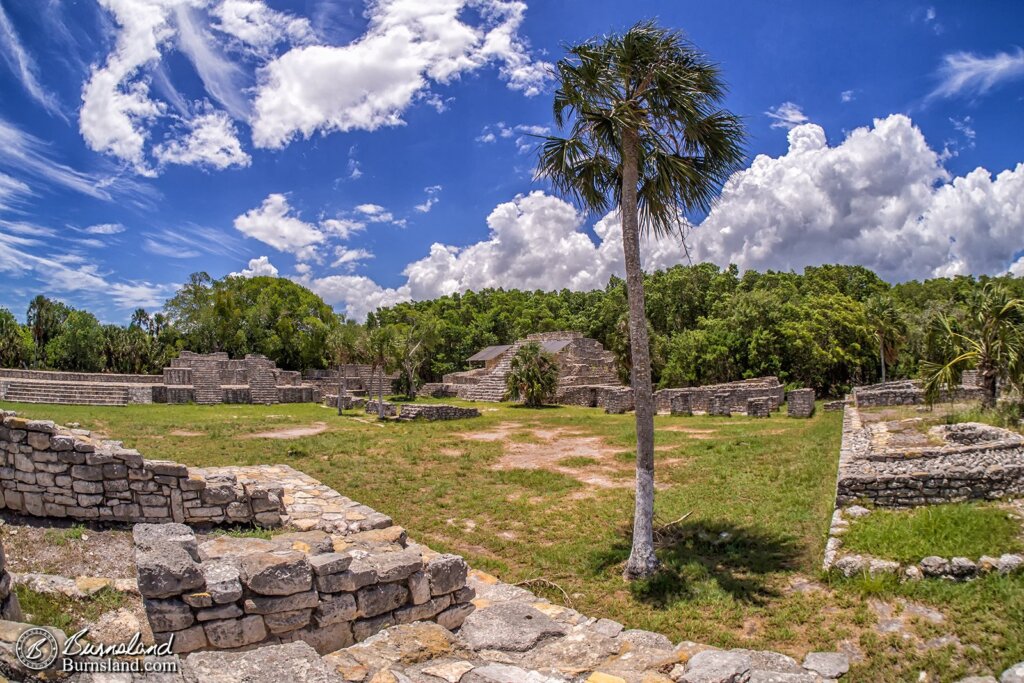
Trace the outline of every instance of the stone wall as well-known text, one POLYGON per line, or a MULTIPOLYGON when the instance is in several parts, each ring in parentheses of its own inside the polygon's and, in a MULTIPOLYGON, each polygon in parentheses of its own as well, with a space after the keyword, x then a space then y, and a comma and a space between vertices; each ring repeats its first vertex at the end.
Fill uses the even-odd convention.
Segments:
POLYGON ((573 386, 561 388, 557 391, 554 402, 559 405, 572 405, 586 407, 597 407, 604 408, 606 413, 615 414, 621 414, 634 409, 633 391, 631 388, 617 385, 599 385, 597 386, 573 386))
POLYGON ((448 628, 457 628, 473 610, 474 591, 466 586, 468 566, 460 556, 436 554, 427 548, 406 542, 404 537, 384 547, 336 550, 347 545, 345 537, 332 537, 322 531, 297 532, 270 539, 219 537, 199 545, 191 528, 178 524, 138 524, 133 530, 139 589, 156 641, 165 642, 173 636, 173 650, 180 653, 206 649, 228 650, 255 645, 306 641, 322 655, 364 640, 387 627, 432 619, 448 628))
POLYGON ((408 420, 421 419, 429 421, 454 420, 481 416, 477 408, 462 407, 443 404, 403 404, 399 411, 398 418, 402 420, 408 420))
POLYGON ((1015 432, 973 423, 935 427, 929 435, 944 445, 908 448, 889 448, 877 445, 872 426, 864 424, 859 407, 849 405, 845 408, 836 497, 838 507, 866 500, 880 507, 907 507, 982 499, 999 499, 1007 496, 1024 494, 1024 438, 1015 432))
POLYGON ((688 396, 690 412, 709 413, 716 398, 720 401, 724 398, 728 404, 729 412, 745 412, 747 408, 747 401, 753 398, 767 398, 770 402, 772 411, 778 410, 784 399, 784 388, 779 382, 777 377, 771 376, 734 382, 696 387, 673 388, 656 391, 654 395, 656 411, 660 413, 672 413, 672 402, 680 396, 688 396))
POLYGON ((790 391, 786 393, 787 413, 789 417, 806 418, 813 416, 815 409, 815 393, 814 389, 808 388, 790 391))
MULTIPOLYGON (((370 400, 366 402, 365 409, 366 413, 370 414, 379 415, 381 403, 377 400, 370 400)), ((385 401, 383 403, 383 414, 387 417, 396 417, 398 413, 398 409, 395 404, 385 401)))
POLYGON ((7 621, 20 622, 24 619, 20 606, 17 595, 14 591, 14 587, 11 575, 6 567, 6 559, 3 547, 0 544, 0 619, 7 621))
POLYGON ((175 462, 144 459, 137 450, 124 448, 120 442, 94 439, 88 431, 67 429, 49 421, 24 419, 12 412, 0 411, 0 508, 35 516, 135 523, 139 521, 205 523, 256 523, 266 526, 278 526, 283 511, 280 492, 264 485, 250 484, 227 474, 204 477, 175 462))
MULTIPOLYGON (((922 383, 918 380, 900 380, 855 388, 852 392, 852 400, 859 407, 867 407, 905 405, 918 405, 926 403, 922 383)), ((940 392, 939 402, 980 400, 983 392, 976 382, 976 375, 969 375, 969 371, 965 371, 962 385, 951 392, 946 390, 940 392)))
POLYGON ((771 401, 767 398, 752 398, 747 401, 746 413, 748 417, 759 418, 769 418, 771 413, 771 401))

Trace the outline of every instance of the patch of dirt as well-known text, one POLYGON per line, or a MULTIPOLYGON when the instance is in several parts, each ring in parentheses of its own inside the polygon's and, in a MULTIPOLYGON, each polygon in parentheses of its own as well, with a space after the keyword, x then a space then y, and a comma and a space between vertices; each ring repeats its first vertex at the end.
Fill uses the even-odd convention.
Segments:
POLYGON ((83 576, 114 578, 135 578, 135 563, 130 560, 134 554, 131 529, 100 529, 73 527, 71 523, 60 520, 29 520, 16 515, 5 515, 0 532, 9 570, 18 573, 32 572, 61 575, 72 578, 83 576))
POLYGON ((458 449, 450 448, 439 448, 439 453, 443 455, 454 457, 462 456, 464 452, 458 449))
POLYGON ((699 440, 710 439, 718 431, 713 429, 701 429, 691 428, 675 425, 657 428, 660 430, 665 431, 677 432, 685 434, 691 438, 699 440))
POLYGON ((328 428, 327 424, 323 422, 315 422, 311 425, 302 427, 293 427, 252 434, 246 438, 261 438, 287 440, 300 438, 308 436, 313 436, 325 432, 328 428))
POLYGON ((169 434, 172 436, 187 437, 194 437, 203 436, 206 434, 203 432, 193 431, 180 429, 170 430, 169 434))

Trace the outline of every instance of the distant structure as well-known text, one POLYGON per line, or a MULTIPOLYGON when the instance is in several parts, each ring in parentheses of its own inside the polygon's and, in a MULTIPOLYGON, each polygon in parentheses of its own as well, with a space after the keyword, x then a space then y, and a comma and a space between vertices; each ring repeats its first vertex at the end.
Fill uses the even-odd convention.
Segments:
POLYGON ((230 359, 226 353, 196 354, 185 350, 159 375, 54 372, 46 371, 0 369, 0 399, 14 402, 95 405, 121 405, 159 403, 234 404, 267 404, 313 402, 319 401, 319 391, 315 386, 303 383, 299 372, 279 370, 274 363, 262 355, 250 354, 243 359, 230 359))
MULTIPOLYGON (((906 379, 853 388, 851 401, 858 407, 864 407, 925 404, 926 400, 923 384, 920 380, 906 379)), ((939 402, 980 400, 984 392, 980 385, 977 371, 969 370, 962 373, 961 385, 951 391, 945 388, 940 391, 939 402)))
POLYGON ((302 372, 303 382, 317 388, 323 400, 329 405, 336 407, 340 385, 343 378, 349 399, 373 397, 377 396, 379 389, 383 388, 383 393, 386 397, 397 392, 396 383, 400 374, 395 372, 382 375, 378 369, 375 373, 370 365, 362 364, 346 364, 341 372, 337 368, 308 370, 302 372))
MULTIPOLYGON (((750 412, 748 401, 764 398, 767 402, 769 412, 777 411, 786 398, 785 388, 774 375, 732 382, 694 387, 662 389, 654 393, 655 409, 659 413, 679 414, 700 413, 724 415, 750 412)), ((761 417, 764 410, 763 404, 758 400, 754 409, 761 417)))
POLYGON ((503 400, 512 359, 521 348, 531 343, 537 343, 543 350, 554 357, 559 369, 559 375, 555 403, 604 407, 611 412, 623 412, 632 408, 632 391, 620 384, 614 357, 598 341, 584 337, 580 332, 561 331, 532 334, 512 344, 486 347, 469 358, 469 363, 478 366, 470 370, 444 375, 443 382, 424 385, 420 392, 435 397, 458 397, 466 400, 498 402, 503 400))

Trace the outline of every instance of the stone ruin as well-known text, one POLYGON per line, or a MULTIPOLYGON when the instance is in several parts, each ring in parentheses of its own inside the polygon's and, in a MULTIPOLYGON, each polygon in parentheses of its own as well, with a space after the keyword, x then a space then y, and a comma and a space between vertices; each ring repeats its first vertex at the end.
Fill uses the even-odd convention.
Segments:
POLYGON ((815 391, 811 388, 805 388, 787 392, 786 397, 788 417, 805 418, 809 418, 813 416, 815 409, 815 391))
POLYGON ((399 376, 397 372, 381 373, 379 369, 375 371, 369 364, 347 364, 342 368, 304 370, 302 374, 302 381, 318 389, 326 406, 337 407, 340 384, 344 382, 350 408, 352 402, 375 397, 381 392, 385 395, 394 394, 399 376))
POLYGON ((79 373, 27 370, 0 369, 0 399, 13 402, 96 405, 119 405, 161 403, 218 404, 222 403, 265 404, 315 402, 319 401, 319 391, 314 385, 303 383, 299 372, 279 370, 273 362, 261 355, 249 354, 243 359, 230 359, 226 353, 199 354, 184 351, 159 375, 131 375, 100 373, 79 373))
POLYGON ((726 383, 691 387, 662 389, 655 392, 654 396, 656 412, 663 414, 683 414, 702 413, 723 415, 748 412, 748 400, 758 398, 768 399, 771 411, 777 411, 785 399, 785 390, 776 376, 769 376, 726 383))
POLYGON ((435 397, 455 397, 467 400, 498 402, 503 400, 506 389, 506 378, 510 369, 512 359, 518 350, 529 343, 536 343, 555 358, 560 373, 554 403, 565 405, 582 405, 592 407, 604 407, 610 412, 625 412, 632 409, 632 391, 619 382, 614 356, 596 340, 585 338, 581 333, 563 331, 532 334, 510 345, 487 347, 471 357, 468 361, 483 366, 471 370, 445 375, 442 383, 424 385, 420 392, 435 397))
POLYGON ((171 461, 144 459, 137 450, 125 448, 121 442, 95 439, 88 431, 61 427, 50 421, 24 419, 9 411, 0 411, 0 508, 35 516, 125 522, 251 523, 272 527, 281 524, 282 490, 257 481, 240 480, 229 472, 195 470, 171 461))
MULTIPOLYGON (((425 404, 419 403, 398 405, 385 401, 383 405, 383 413, 385 417, 389 417, 404 421, 410 421, 420 419, 428 421, 443 421, 479 417, 481 412, 475 408, 463 407, 444 404, 425 404)), ((379 415, 380 402, 374 400, 366 402, 365 413, 379 415)))
POLYGON ((364 640, 387 627, 428 619, 455 630, 474 609, 470 602, 475 592, 466 587, 467 567, 462 557, 434 553, 405 539, 404 534, 379 538, 379 545, 354 544, 345 536, 331 536, 319 530, 278 535, 270 540, 221 536, 198 545, 190 527, 177 524, 139 524, 134 527, 135 557, 139 589, 157 643, 172 639, 174 652, 185 653, 203 649, 231 650, 255 645, 304 641, 323 655, 364 640))
POLYGON ((845 407, 836 499, 839 506, 868 501, 879 507, 908 507, 983 499, 1000 499, 1007 496, 1024 494, 1024 437, 1013 431, 976 423, 932 426, 923 434, 912 425, 920 420, 888 421, 853 404, 845 407))
MULTIPOLYGON (((853 403, 859 407, 893 406, 900 405, 920 405, 926 403, 923 384, 920 380, 905 379, 854 388, 850 397, 853 403)), ((951 402, 980 400, 984 392, 978 383, 977 371, 963 371, 961 385, 951 391, 944 389, 940 392, 939 402, 951 402)))

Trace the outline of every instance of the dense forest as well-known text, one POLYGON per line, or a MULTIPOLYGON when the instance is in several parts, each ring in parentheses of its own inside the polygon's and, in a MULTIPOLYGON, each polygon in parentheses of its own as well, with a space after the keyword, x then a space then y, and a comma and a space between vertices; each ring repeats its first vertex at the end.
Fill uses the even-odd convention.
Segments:
MULTIPOLYGON (((156 373, 182 350, 264 354, 286 369, 324 368, 340 362, 372 361, 412 376, 419 382, 439 380, 444 373, 465 369, 465 359, 484 346, 511 342, 535 331, 576 330, 603 343, 619 359, 624 380, 629 375, 625 282, 613 277, 604 290, 551 292, 489 289, 379 309, 358 325, 335 314, 317 295, 288 279, 228 277, 218 281, 198 272, 154 315, 139 308, 126 326, 102 325, 94 315, 39 295, 30 302, 23 325, 10 311, 0 308, 0 366, 9 367, 127 373, 156 373)), ((813 386, 820 394, 837 395, 857 384, 879 381, 884 371, 889 378, 917 376, 920 363, 939 356, 941 351, 935 323, 940 315, 965 316, 968 299, 986 282, 997 281, 1017 297, 1024 297, 1024 278, 943 278, 889 285, 864 267, 835 265, 805 268, 804 273, 739 271, 702 263, 650 273, 645 282, 655 381, 661 387, 695 385, 773 374, 789 385, 813 386)))

